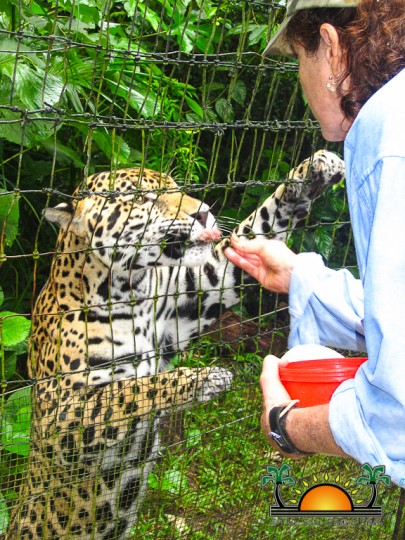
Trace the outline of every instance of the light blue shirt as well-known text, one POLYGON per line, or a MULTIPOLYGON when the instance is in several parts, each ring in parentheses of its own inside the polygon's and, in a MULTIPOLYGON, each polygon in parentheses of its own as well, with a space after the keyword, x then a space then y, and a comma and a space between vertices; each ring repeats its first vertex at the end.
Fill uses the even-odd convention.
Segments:
POLYGON ((405 487, 405 134, 405 69, 366 101, 346 137, 344 152, 348 198, 360 274, 359 281, 347 270, 334 271, 325 267, 320 256, 312 253, 298 255, 291 282, 289 303, 291 319, 290 347, 300 344, 313 343, 367 352, 369 360, 361 366, 354 379, 343 382, 335 392, 330 403, 329 422, 336 443, 347 453, 363 464, 384 465, 393 482, 405 487))

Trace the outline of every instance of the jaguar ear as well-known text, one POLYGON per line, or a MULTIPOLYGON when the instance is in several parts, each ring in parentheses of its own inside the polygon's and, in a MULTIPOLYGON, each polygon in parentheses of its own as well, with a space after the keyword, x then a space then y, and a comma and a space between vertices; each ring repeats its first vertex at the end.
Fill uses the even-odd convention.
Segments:
POLYGON ((83 231, 81 231, 81 224, 80 213, 78 213, 74 205, 70 202, 63 202, 54 207, 49 207, 43 210, 43 215, 45 219, 53 223, 57 223, 62 229, 66 230, 68 229, 73 232, 79 236, 83 236, 83 231))
POLYGON ((62 228, 66 228, 71 222, 73 218, 74 213, 74 209, 71 203, 66 203, 64 202, 59 204, 55 207, 49 207, 43 210, 43 215, 45 219, 53 223, 58 223, 62 228))

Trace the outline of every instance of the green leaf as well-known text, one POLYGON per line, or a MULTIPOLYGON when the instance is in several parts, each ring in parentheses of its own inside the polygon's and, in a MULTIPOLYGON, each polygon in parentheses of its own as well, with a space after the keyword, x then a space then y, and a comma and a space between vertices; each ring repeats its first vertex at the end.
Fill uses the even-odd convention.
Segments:
POLYGON ((4 293, 2 288, 0 286, 0 307, 3 304, 4 300, 4 293))
POLYGON ((233 123, 234 121, 234 111, 232 105, 224 98, 219 98, 215 103, 215 109, 218 114, 223 121, 229 123, 233 123))
POLYGON ((265 42, 267 41, 268 25, 256 25, 250 33, 248 39, 248 47, 250 47, 262 41, 265 42))
POLYGON ((29 455, 30 445, 31 415, 31 391, 30 387, 26 387, 13 392, 7 400, 4 410, 4 416, 2 420, 2 430, 1 441, 4 446, 6 451, 24 456, 29 455))
POLYGON ((3 419, 2 427, 2 431, 1 442, 7 452, 13 453, 24 456, 28 456, 30 449, 30 433, 22 431, 17 431, 16 426, 3 419))
POLYGON ((29 406, 22 407, 18 410, 17 414, 16 423, 15 425, 23 432, 27 432, 29 433, 31 422, 31 405, 27 405, 29 406))
POLYGON ((192 110, 197 114, 200 119, 203 118, 203 110, 199 104, 194 100, 188 96, 186 94, 185 99, 185 100, 192 110))
POLYGON ((148 476, 148 487, 152 489, 158 489, 159 485, 159 483, 157 475, 153 472, 150 472, 148 476))
POLYGON ((333 246, 333 239, 330 230, 326 228, 320 227, 314 231, 314 240, 318 251, 327 259, 328 259, 331 253, 333 246))
POLYGON ((136 81, 137 87, 137 91, 132 85, 128 86, 124 83, 129 79, 126 77, 119 78, 119 74, 111 72, 111 69, 107 74, 104 80, 113 92, 129 103, 131 107, 140 113, 143 117, 150 118, 152 117, 160 111, 160 103, 154 91, 150 89, 147 85, 142 84, 140 81, 136 81))
POLYGON ((107 131, 102 131, 101 129, 97 129, 93 131, 92 138, 103 152, 109 159, 113 159, 115 163, 126 164, 130 155, 130 149, 127 143, 120 136, 116 136, 113 142, 113 138, 111 133, 107 131))
MULTIPOLYGON (((35 122, 31 122, 25 125, 23 131, 22 125, 19 121, 22 114, 5 109, 0 112, 0 119, 7 120, 2 125, 1 130, 1 134, 4 139, 19 145, 23 144, 26 147, 32 147, 44 139, 48 139, 53 130, 52 125, 48 122, 37 120, 36 115, 32 115, 32 118, 36 118, 35 122)), ((9 91, 8 96, 10 96, 11 84, 3 79, 0 89, 0 103, 7 103, 7 90, 9 91)), ((25 108, 25 105, 21 103, 16 99, 13 104, 17 107, 25 108)))
POLYGON ((11 415, 13 416, 17 415, 20 408, 30 407, 31 403, 31 387, 25 387, 12 392, 7 400, 5 407, 5 411, 7 415, 11 415))
POLYGON ((162 489, 171 493, 176 494, 180 494, 181 490, 188 488, 188 482, 186 476, 180 471, 174 470, 165 472, 162 484, 162 489))
MULTIPOLYGON (((10 380, 15 373, 16 373, 17 359, 17 353, 13 351, 11 352, 5 352, 4 357, 2 361, 3 364, 2 369, 4 371, 4 375, 2 372, 2 376, 7 380, 10 380)), ((0 355, 1 357, 1 352, 0 355)))
POLYGON ((9 512, 6 500, 1 492, 0 493, 0 535, 5 533, 8 527, 9 521, 9 512))
POLYGON ((241 80, 237 80, 232 89, 232 97, 239 105, 243 106, 245 101, 247 92, 245 83, 241 80))
POLYGON ((80 1, 79 5, 77 1, 76 2, 74 12, 74 16, 79 20, 84 23, 91 24, 95 25, 99 23, 99 12, 96 8, 86 5, 80 1))
POLYGON ((56 160, 60 163, 69 165, 73 163, 77 168, 83 168, 84 164, 80 158, 80 155, 74 150, 63 144, 58 140, 57 140, 55 144, 54 138, 52 138, 42 142, 41 145, 46 151, 52 155, 56 155, 56 160))
POLYGON ((0 235, 4 230, 5 236, 5 242, 7 246, 11 246, 14 242, 18 234, 19 214, 19 194, 4 194, 4 190, 0 190, 0 235))
POLYGON ((166 26, 158 15, 147 5, 143 5, 142 2, 131 0, 125 3, 124 7, 130 17, 133 17, 134 13, 135 6, 140 10, 142 14, 145 18, 150 24, 152 26, 153 30, 157 31, 160 29, 166 29, 166 26))
POLYGON ((31 322, 23 316, 13 312, 3 311, 5 312, 0 312, 0 340, 4 345, 6 347, 12 347, 17 345, 28 338, 31 326, 31 322))
POLYGON ((32 110, 39 109, 43 107, 45 103, 53 105, 57 104, 60 100, 63 94, 64 88, 64 84, 61 77, 49 73, 45 73, 44 69, 38 65, 32 68, 20 61, 17 64, 16 72, 11 75, 14 77, 14 85, 15 91, 18 97, 26 107, 32 110))
POLYGON ((170 470, 165 472, 163 478, 161 482, 159 482, 159 479, 155 473, 150 473, 148 477, 148 486, 153 489, 160 489, 175 494, 179 494, 182 489, 188 488, 188 484, 187 477, 180 471, 174 470, 170 470))

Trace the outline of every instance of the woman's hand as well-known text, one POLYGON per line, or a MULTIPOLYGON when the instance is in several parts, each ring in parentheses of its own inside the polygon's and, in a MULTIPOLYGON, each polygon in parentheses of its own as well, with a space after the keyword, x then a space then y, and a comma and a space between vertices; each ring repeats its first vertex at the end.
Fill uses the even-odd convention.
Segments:
POLYGON ((285 454, 281 452, 279 447, 272 437, 269 435, 271 428, 269 424, 269 414, 271 409, 276 406, 281 406, 290 402, 291 398, 280 380, 279 373, 279 366, 284 366, 288 364, 288 360, 283 360, 271 355, 269 355, 264 358, 262 373, 260 378, 260 382, 263 398, 263 409, 260 424, 267 441, 282 454, 292 459, 299 459, 304 456, 300 454, 285 454))
POLYGON ((257 238, 250 240, 241 239, 233 234, 230 239, 232 247, 225 249, 225 255, 231 262, 245 271, 258 281, 261 285, 267 289, 277 293, 288 293, 296 256, 282 241, 257 238))

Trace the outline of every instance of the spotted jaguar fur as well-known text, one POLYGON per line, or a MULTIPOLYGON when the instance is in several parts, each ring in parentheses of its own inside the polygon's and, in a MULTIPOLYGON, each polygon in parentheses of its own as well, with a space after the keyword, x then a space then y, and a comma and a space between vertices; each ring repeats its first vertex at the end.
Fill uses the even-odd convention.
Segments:
MULTIPOLYGON (((241 273, 226 260, 223 252, 229 239, 220 240, 220 234, 208 205, 191 197, 168 176, 150 170, 126 169, 113 173, 100 173, 89 177, 84 190, 78 190, 71 201, 45 210, 44 218, 60 225, 60 232, 49 278, 36 302, 29 348, 29 372, 34 382, 33 393, 34 412, 32 442, 27 479, 11 519, 7 540, 78 539, 123 539, 136 518, 146 486, 147 477, 159 449, 159 424, 163 415, 174 409, 188 406, 194 401, 206 401, 226 390, 231 384, 231 373, 219 367, 165 371, 170 359, 206 330, 224 309, 239 301, 241 273)), ((262 234, 284 240, 288 229, 306 216, 313 200, 344 175, 343 162, 331 153, 321 151, 290 173, 289 182, 281 186, 249 217, 236 228, 237 235, 262 234)))

